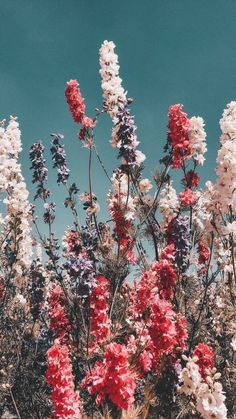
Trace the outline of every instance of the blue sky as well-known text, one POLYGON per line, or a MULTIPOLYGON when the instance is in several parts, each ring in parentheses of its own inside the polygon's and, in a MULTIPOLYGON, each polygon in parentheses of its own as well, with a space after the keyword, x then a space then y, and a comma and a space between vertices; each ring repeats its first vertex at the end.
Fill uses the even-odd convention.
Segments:
MULTIPOLYGON (((206 163, 201 172, 202 182, 214 178, 214 169, 220 134, 218 121, 228 101, 236 99, 236 0, 123 0, 118 2, 113 0, 1 0, 0 5, 0 92, 0 119, 7 118, 10 114, 17 115, 20 123, 24 150, 21 157, 24 174, 31 192, 28 152, 31 143, 40 138, 49 149, 51 132, 62 132, 65 136, 65 144, 72 177, 83 191, 87 189, 87 150, 82 149, 76 138, 77 127, 73 123, 64 98, 64 90, 67 79, 75 78, 79 80, 88 111, 91 116, 95 107, 101 106, 102 100, 99 75, 98 50, 104 39, 113 40, 117 46, 123 84, 134 99, 132 110, 135 115, 139 138, 141 142, 140 148, 147 156, 145 175, 149 176, 158 166, 166 136, 167 110, 170 104, 183 103, 189 116, 198 115, 203 117, 206 123, 208 150, 206 163)), ((96 138, 97 147, 109 172, 117 165, 116 152, 109 145, 111 122, 105 116, 98 124, 96 138)), ((57 227, 60 233, 70 221, 62 205, 63 193, 55 184, 56 174, 50 170, 49 185, 54 188, 54 195, 58 205, 58 216, 57 227)), ((109 186, 100 167, 95 162, 93 170, 94 189, 103 205, 105 188, 109 186)))

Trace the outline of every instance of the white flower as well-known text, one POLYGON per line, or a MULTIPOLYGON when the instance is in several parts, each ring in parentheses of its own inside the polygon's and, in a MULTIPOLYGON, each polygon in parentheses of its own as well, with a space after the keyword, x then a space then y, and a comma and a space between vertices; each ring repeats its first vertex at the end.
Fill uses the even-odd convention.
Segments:
POLYGON ((153 186, 150 181, 149 179, 142 179, 139 183, 139 188, 141 192, 145 193, 149 191, 153 186))
MULTIPOLYGON (((8 239, 13 242, 17 241, 17 259, 14 268, 18 273, 23 271, 21 268, 28 268, 31 263, 32 250, 31 227, 31 208, 28 199, 28 193, 24 179, 21 172, 21 166, 18 162, 19 153, 22 149, 21 144, 21 133, 19 129, 19 125, 16 118, 11 117, 8 125, 5 130, 3 124, 0 128, 0 192, 5 194, 5 198, 3 202, 6 206, 7 214, 4 220, 4 228, 11 233, 8 235, 8 239), (16 223, 17 225, 17 238, 14 234, 16 223)), ((4 236, 4 231, 2 233, 4 236)))
POLYGON ((234 352, 235 350, 236 352, 236 335, 235 335, 232 340, 230 344, 232 347, 234 352))
POLYGON ((198 164, 203 165, 204 159, 205 161, 204 154, 205 154, 207 150, 206 143, 206 133, 204 129, 204 120, 200 117, 195 117, 195 116, 189 119, 190 126, 189 127, 188 135, 191 145, 191 151, 192 149, 191 155, 198 164))
POLYGON ((102 79, 101 85, 103 90, 103 95, 105 103, 107 110, 114 122, 116 121, 116 116, 118 109, 119 103, 126 103, 126 93, 121 85, 122 81, 119 75, 118 55, 114 53, 115 45, 112 41, 105 40, 101 46, 99 51, 100 55, 99 61, 100 65, 100 72, 102 79))
POLYGON ((173 182, 172 180, 169 184, 165 185, 160 194, 159 206, 161 214, 162 214, 164 219, 163 221, 164 225, 168 224, 175 216, 177 214, 179 207, 179 203, 176 191, 175 190, 172 186, 173 182))

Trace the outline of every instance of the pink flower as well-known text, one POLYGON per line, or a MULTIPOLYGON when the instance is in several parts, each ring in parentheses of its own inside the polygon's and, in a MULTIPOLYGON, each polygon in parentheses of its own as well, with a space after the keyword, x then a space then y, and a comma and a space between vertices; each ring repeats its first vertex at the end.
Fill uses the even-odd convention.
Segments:
POLYGON ((189 170, 186 174, 186 176, 182 179, 182 183, 185 187, 186 186, 190 188, 193 188, 197 186, 199 182, 200 178, 197 173, 196 174, 193 170, 189 170))
POLYGON ((207 371, 205 370, 210 370, 213 368, 214 364, 214 354, 211 347, 205 344, 199 343, 195 348, 193 352, 193 355, 197 357, 198 359, 196 362, 199 367, 199 369, 201 376, 205 379, 207 375, 207 371))
POLYGON ((91 333, 94 341, 96 345, 102 344, 110 332, 110 328, 111 322, 109 318, 108 313, 109 284, 108 280, 102 275, 97 275, 97 279, 95 287, 93 287, 90 297, 90 313, 91 333))
POLYGON ((82 122, 83 126, 87 129, 93 128, 94 127, 94 123, 92 119, 92 118, 85 116, 84 116, 82 120, 82 122))
POLYGON ((129 366, 128 359, 128 353, 125 346, 117 343, 111 343, 107 347, 104 359, 103 361, 97 361, 92 371, 87 374, 82 383, 82 388, 88 387, 89 394, 97 394, 96 401, 98 405, 102 403, 107 396, 118 408, 127 410, 134 401, 134 393, 136 385, 129 366))
POLYGON ((74 381, 68 347, 66 345, 62 345, 58 339, 56 339, 53 345, 47 352, 47 359, 48 363, 46 377, 47 383, 52 387, 51 398, 53 403, 54 417, 60 419, 79 419, 82 417, 80 409, 80 403, 78 393, 75 392, 74 381))
POLYGON ((184 192, 181 192, 179 193, 180 203, 182 206, 193 206, 197 199, 196 194, 191 190, 192 189, 186 188, 184 192))
POLYGON ((198 260, 200 264, 205 264, 209 261, 210 257, 210 250, 204 243, 200 242, 198 244, 198 250, 199 256, 198 260))
POLYGON ((181 104, 176 104, 169 107, 169 124, 168 126, 169 130, 168 134, 172 148, 172 160, 171 164, 173 168, 180 168, 184 160, 188 158, 190 154, 190 145, 188 136, 189 122, 187 114, 182 111, 183 105, 181 104))
POLYGON ((50 329, 54 331, 56 335, 60 340, 67 339, 67 336, 71 329, 71 325, 69 323, 68 316, 65 308, 66 300, 63 292, 60 286, 55 284, 49 297, 49 303, 50 329))
POLYGON ((77 80, 69 80, 71 81, 67 82, 67 87, 65 91, 65 94, 69 108, 73 118, 76 123, 82 123, 82 121, 85 116, 85 104, 79 88, 79 84, 77 80))

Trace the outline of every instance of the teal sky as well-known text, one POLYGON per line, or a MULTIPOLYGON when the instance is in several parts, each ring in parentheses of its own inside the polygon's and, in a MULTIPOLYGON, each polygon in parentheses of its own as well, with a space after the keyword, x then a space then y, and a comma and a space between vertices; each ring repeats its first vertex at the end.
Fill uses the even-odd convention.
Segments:
MULTIPOLYGON (((65 134, 65 143, 72 179, 78 183, 82 191, 87 189, 87 169, 88 151, 82 148, 76 138, 77 128, 70 115, 64 97, 65 82, 72 78, 78 79, 90 116, 95 108, 102 104, 98 57, 98 49, 104 39, 113 40, 117 46, 120 64, 120 72, 124 86, 135 100, 132 108, 138 128, 138 136, 141 142, 140 148, 147 156, 145 175, 149 176, 158 165, 166 135, 168 105, 175 103, 183 103, 189 116, 198 115, 203 117, 206 123, 208 150, 206 164, 200 172, 203 182, 214 177, 214 169, 220 134, 218 122, 224 108, 230 100, 236 100, 236 0, 124 0, 118 1, 105 0, 0 0, 0 119, 7 118, 10 114, 18 116, 22 132, 23 150, 21 159, 24 174, 31 192, 28 152, 31 143, 41 138, 49 149, 50 132, 60 132, 65 134)), ((97 147, 109 172, 117 165, 116 152, 109 144, 111 123, 105 116, 98 124, 96 138, 97 147)), ((54 185, 54 198, 58 204, 58 215, 57 226, 61 234, 64 227, 71 222, 61 203, 63 197, 62 190, 55 185, 56 174, 50 171, 49 185, 54 185)), ((98 195, 100 201, 104 200, 104 191, 108 184, 100 167, 95 162, 93 171, 94 181, 94 190, 98 195)))

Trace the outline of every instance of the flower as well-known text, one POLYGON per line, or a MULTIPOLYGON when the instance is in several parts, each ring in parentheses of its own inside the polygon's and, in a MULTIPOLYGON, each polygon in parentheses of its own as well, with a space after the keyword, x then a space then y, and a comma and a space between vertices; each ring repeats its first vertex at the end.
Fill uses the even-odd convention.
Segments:
POLYGON ((193 170, 189 170, 186 174, 186 175, 182 180, 182 184, 187 187, 192 188, 196 187, 198 184, 200 179, 197 173, 196 174, 193 170))
POLYGON ((77 80, 71 80, 67 82, 67 86, 65 92, 65 94, 69 108, 73 118, 76 123, 82 123, 83 119, 85 116, 85 104, 79 88, 79 84, 77 80))
POLYGON ((21 169, 21 165, 18 163, 19 155, 22 149, 21 142, 21 132, 19 128, 19 124, 16 118, 11 116, 9 123, 5 129, 4 123, 0 125, 0 192, 6 196, 3 202, 6 206, 6 214, 4 221, 3 237, 5 237, 2 243, 3 252, 13 267, 13 272, 21 276, 25 270, 29 268, 31 264, 33 251, 32 250, 32 238, 31 234, 32 218, 32 207, 29 202, 29 195, 21 169))
POLYGON ((119 106, 116 115, 116 123, 112 131, 112 138, 111 142, 112 146, 117 147, 119 150, 118 158, 122 158, 122 162, 124 165, 135 166, 140 166, 145 159, 145 155, 140 151, 136 149, 139 143, 137 139, 136 130, 137 128, 134 123, 134 117, 130 115, 130 111, 125 103, 119 106))
POLYGON ((166 184, 163 188, 160 194, 159 206, 161 214, 163 215, 163 221, 164 227, 169 224, 172 219, 177 215, 179 208, 179 204, 178 197, 176 191, 173 187, 173 181, 170 181, 170 183, 166 184))
POLYGON ((200 375, 201 373, 202 378, 205 378, 207 374, 207 370, 211 370, 213 368, 214 360, 214 354, 212 350, 209 346, 205 344, 199 343, 195 348, 193 352, 193 355, 198 358, 197 359, 196 363, 199 367, 200 375))
POLYGON ((108 315, 108 311, 109 307, 108 308, 109 288, 108 289, 109 282, 102 274, 97 275, 96 284, 93 288, 90 297, 90 307, 89 305, 90 312, 90 316, 91 332, 95 346, 98 345, 98 346, 102 344, 108 335, 110 331, 111 322, 108 315))
POLYGON ((204 129, 204 122, 202 118, 193 116, 189 119, 188 136, 190 142, 191 148, 191 155, 195 162, 200 165, 203 165, 205 159, 204 156, 207 150, 206 143, 206 133, 204 129))
POLYGON ((46 377, 47 382, 52 388, 51 396, 55 418, 62 419, 81 419, 82 417, 80 406, 79 394, 75 391, 74 382, 74 378, 72 372, 72 367, 69 355, 69 351, 66 345, 62 345, 58 339, 56 339, 51 348, 47 352, 47 363, 48 361, 46 377))
POLYGON ((84 388, 88 387, 89 394, 97 394, 96 398, 96 402, 98 405, 104 402, 106 395, 118 408, 127 410, 134 401, 134 393, 136 385, 129 366, 128 359, 128 353, 125 346, 114 342, 107 346, 103 362, 97 361, 91 371, 87 373, 80 387, 84 388))
POLYGON ((172 220, 169 224, 167 228, 168 240, 169 244, 174 244, 175 248, 175 261, 177 265, 181 272, 185 272, 187 270, 189 257, 191 246, 190 222, 189 217, 180 215, 172 220))
POLYGON ((150 181, 148 180, 150 179, 142 179, 139 183, 139 188, 142 193, 146 193, 147 192, 153 187, 150 181))
POLYGON ((210 256, 210 250, 203 242, 199 242, 198 245, 198 250, 199 256, 198 260, 200 264, 207 264, 205 263, 209 262, 210 256))
POLYGON ((114 53, 115 45, 111 40, 110 42, 105 40, 102 44, 99 52, 100 74, 102 78, 101 86, 102 86, 105 108, 110 115, 114 122, 116 122, 117 118, 118 107, 123 103, 126 103, 126 93, 121 85, 122 81, 119 74, 118 56, 114 53))
POLYGON ((234 352, 235 350, 236 352, 236 335, 235 335, 232 340, 230 344, 234 352))
POLYGON ((191 152, 188 134, 189 126, 189 121, 186 113, 182 112, 183 105, 180 104, 170 105, 168 113, 169 117, 168 135, 172 149, 172 160, 171 162, 172 168, 180 168, 184 160, 188 159, 191 152))
POLYGON ((32 182, 37 185, 37 191, 35 196, 34 197, 34 201, 35 199, 40 198, 44 200, 48 198, 50 195, 50 191, 46 188, 45 183, 47 182, 48 178, 48 170, 45 165, 44 152, 45 148, 42 142, 41 141, 37 141, 31 146, 29 156, 30 154, 31 165, 30 169, 33 170, 33 177, 32 182))
POLYGON ((54 163, 52 167, 57 168, 58 175, 57 176, 57 183, 60 184, 66 184, 69 177, 69 170, 67 166, 66 156, 65 152, 64 147, 60 142, 60 140, 64 137, 60 134, 51 134, 52 138, 52 146, 50 150, 52 155, 52 159, 54 163))
POLYGON ((180 203, 182 206, 193 206, 196 201, 197 197, 195 193, 192 190, 188 188, 186 188, 184 192, 181 192, 179 193, 180 203))
POLYGON ((220 126, 222 131, 221 142, 221 147, 218 152, 216 173, 217 177, 216 187, 218 204, 223 214, 227 214, 230 208, 234 214, 236 211, 236 139, 236 132, 235 128, 236 124, 236 102, 231 101, 227 106, 220 121, 220 126))
POLYGON ((48 313, 50 318, 50 323, 49 328, 55 333, 59 343, 59 340, 63 342, 68 339, 68 334, 71 330, 71 328, 65 306, 66 300, 60 285, 53 285, 53 288, 49 296, 49 309, 48 313))

